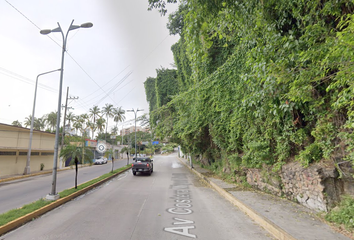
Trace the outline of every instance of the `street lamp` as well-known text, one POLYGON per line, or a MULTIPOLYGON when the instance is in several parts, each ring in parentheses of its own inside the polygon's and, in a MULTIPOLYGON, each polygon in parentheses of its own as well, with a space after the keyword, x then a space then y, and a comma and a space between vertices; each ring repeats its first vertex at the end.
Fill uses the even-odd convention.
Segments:
POLYGON ((67 31, 67 32, 65 36, 59 23, 57 28, 51 30, 49 29, 41 30, 40 33, 45 35, 50 33, 53 32, 60 32, 62 35, 63 44, 62 49, 61 71, 60 78, 59 92, 58 105, 56 131, 54 153, 52 181, 52 186, 51 193, 45 197, 49 200, 55 200, 59 198, 59 196, 56 192, 56 186, 57 168, 58 150, 59 140, 60 118, 61 106, 62 84, 63 80, 64 60, 64 56, 66 49, 66 44, 69 31, 80 28, 89 28, 93 26, 93 24, 91 23, 86 23, 79 25, 73 25, 74 20, 73 19, 67 31))
POLYGON ((35 110, 36 96, 37 92, 37 88, 38 80, 39 76, 51 73, 57 71, 61 70, 62 69, 58 69, 43 73, 42 73, 38 75, 37 76, 36 80, 34 98, 33 107, 31 120, 30 133, 29 142, 29 146, 27 154, 27 159, 26 166, 24 170, 24 175, 26 175, 30 173, 30 163, 31 149, 33 133, 34 118, 35 110))
POLYGON ((135 110, 132 108, 132 110, 127 110, 127 112, 134 112, 135 116, 135 160, 137 157, 137 152, 136 137, 136 116, 138 111, 144 111, 143 109, 139 109, 135 110))

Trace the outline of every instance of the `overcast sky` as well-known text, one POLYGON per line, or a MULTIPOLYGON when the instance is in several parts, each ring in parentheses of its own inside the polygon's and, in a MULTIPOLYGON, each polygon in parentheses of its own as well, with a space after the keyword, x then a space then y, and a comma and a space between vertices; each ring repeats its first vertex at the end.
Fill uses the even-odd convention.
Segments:
MULTIPOLYGON (((147 77, 156 77, 156 68, 172 68, 173 61, 173 55, 170 49, 173 44, 178 41, 178 37, 169 35, 166 25, 168 17, 161 17, 157 10, 147 11, 149 0, 31 0, 0 0, 0 81, 1 85, 0 106, 0 123, 10 124, 15 120, 23 122, 32 112, 36 75, 52 70, 59 69, 61 64, 62 37, 60 32, 43 35, 39 33, 40 29, 53 29, 58 27, 58 21, 65 34, 72 20, 76 26, 86 22, 92 22, 94 27, 87 29, 83 28, 69 32, 64 63, 64 75, 62 99, 62 104, 65 104, 66 93, 69 86, 69 96, 80 98, 69 102, 69 106, 73 108, 72 112, 76 115, 87 113, 95 104, 101 108, 107 103, 126 109, 144 109, 148 114, 148 105, 143 84, 147 77)), ((55 72, 39 77, 35 116, 40 117, 53 111, 57 111, 60 72, 55 72)), ((135 118, 133 112, 126 115, 127 120, 135 118)), ((170 13, 176 9, 177 4, 169 7, 170 13)), ((114 124, 112 120, 109 125, 109 128, 114 124)))

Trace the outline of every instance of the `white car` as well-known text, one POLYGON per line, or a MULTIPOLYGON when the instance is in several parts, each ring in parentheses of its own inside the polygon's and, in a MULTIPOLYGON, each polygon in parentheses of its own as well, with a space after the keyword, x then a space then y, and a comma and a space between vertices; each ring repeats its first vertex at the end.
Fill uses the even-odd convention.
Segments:
POLYGON ((97 165, 105 164, 104 163, 104 162, 103 158, 98 158, 97 160, 96 158, 94 164, 97 165))

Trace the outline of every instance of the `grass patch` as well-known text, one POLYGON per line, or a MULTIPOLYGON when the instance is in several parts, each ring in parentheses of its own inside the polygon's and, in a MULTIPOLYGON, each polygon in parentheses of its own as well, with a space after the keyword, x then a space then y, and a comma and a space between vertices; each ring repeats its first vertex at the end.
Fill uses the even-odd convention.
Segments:
POLYGON ((0 215, 0 226, 4 225, 16 219, 26 215, 27 214, 39 209, 51 203, 53 201, 47 201, 43 199, 41 199, 39 200, 29 204, 24 205, 22 208, 17 209, 13 209, 7 212, 0 215))
MULTIPOLYGON (((13 209, 0 215, 0 226, 2 226, 14 220, 26 215, 39 209, 53 202, 54 201, 49 201, 44 199, 40 199, 32 203, 27 204, 22 207, 17 209, 13 209)), ((67 189, 59 193, 60 198, 66 197, 67 196, 96 183, 113 175, 119 172, 127 169, 131 167, 128 164, 127 166, 117 169, 112 172, 103 175, 97 178, 77 186, 77 189, 73 188, 69 189, 67 189)))
POLYGON ((341 225, 344 225, 347 230, 349 231, 353 231, 354 229, 354 200, 353 198, 349 196, 344 196, 339 206, 335 208, 325 216, 325 219, 330 222, 341 225))

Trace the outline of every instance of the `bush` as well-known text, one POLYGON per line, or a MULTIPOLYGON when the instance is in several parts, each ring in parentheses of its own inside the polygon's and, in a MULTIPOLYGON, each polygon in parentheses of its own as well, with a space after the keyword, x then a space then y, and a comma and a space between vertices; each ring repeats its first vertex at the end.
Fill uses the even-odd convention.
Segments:
POLYGON ((353 198, 349 196, 345 196, 342 200, 339 206, 328 213, 325 217, 327 221, 339 224, 343 224, 347 230, 353 230, 354 228, 354 200, 353 198))

